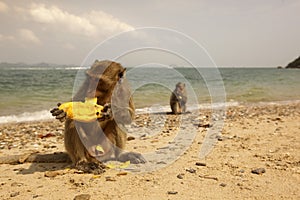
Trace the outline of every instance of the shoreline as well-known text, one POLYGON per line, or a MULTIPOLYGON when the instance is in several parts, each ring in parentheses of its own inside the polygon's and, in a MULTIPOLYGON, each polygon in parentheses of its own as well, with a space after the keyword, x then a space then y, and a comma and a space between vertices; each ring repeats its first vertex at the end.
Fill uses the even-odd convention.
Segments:
MULTIPOLYGON (((170 164, 151 172, 137 173, 130 172, 119 169, 109 169, 103 174, 96 176, 92 174, 81 174, 70 169, 70 163, 27 163, 15 165, 0 164, 0 199, 61 199, 72 199, 79 194, 88 194, 93 199, 239 199, 247 198, 252 199, 300 199, 299 187, 300 181, 300 102, 291 104, 260 106, 249 106, 241 105, 228 108, 221 135, 211 152, 203 159, 199 159, 199 153, 205 137, 211 127, 202 125, 213 123, 210 110, 201 110, 200 116, 196 119, 191 112, 183 116, 167 115, 160 132, 143 136, 134 135, 134 139, 127 142, 126 150, 144 153, 162 148, 177 135, 178 123, 182 117, 186 117, 180 125, 187 135, 191 129, 196 129, 197 133, 192 143, 185 152, 170 164), (255 170, 263 167, 264 171, 255 175, 255 170)), ((64 151, 63 140, 63 132, 64 124, 54 120, 44 122, 32 122, 0 125, 0 156, 20 154, 30 152, 51 153, 64 151)), ((143 114, 138 116, 134 122, 134 130, 143 133, 143 126, 158 126, 155 122, 156 118, 150 115, 143 114)))
MULTIPOLYGON (((4 124, 30 123, 34 123, 38 121, 48 122, 53 120, 53 118, 50 113, 50 109, 48 110, 43 110, 31 112, 25 112, 20 114, 16 114, 0 116, 0 126, 4 124)), ((271 101, 249 102, 245 102, 227 101, 225 105, 225 110, 231 108, 233 108, 243 106, 250 107, 261 106, 280 105, 299 104, 300 100, 285 100, 283 101, 271 101)), ((148 114, 152 114, 156 113, 159 108, 161 113, 166 112, 170 112, 170 106, 168 105, 160 106, 159 104, 159 107, 150 107, 136 108, 136 114, 139 115, 148 114), (157 111, 151 112, 148 111, 152 109, 154 109, 157 111)), ((220 107, 224 107, 224 105, 223 104, 219 104, 213 105, 208 103, 204 103, 202 104, 192 105, 188 105, 188 111, 192 112, 196 110, 207 110, 216 108, 220 107)))

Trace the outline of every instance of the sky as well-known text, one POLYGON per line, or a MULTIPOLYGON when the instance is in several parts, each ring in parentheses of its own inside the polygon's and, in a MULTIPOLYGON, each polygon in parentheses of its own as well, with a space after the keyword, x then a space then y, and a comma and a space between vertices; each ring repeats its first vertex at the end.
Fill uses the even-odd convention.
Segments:
MULTIPOLYGON (((121 37, 125 33, 132 32, 130 38, 120 44, 120 48, 115 45, 109 48, 101 48, 102 51, 108 51, 112 54, 120 53, 119 49, 145 47, 144 40, 150 46, 156 46, 166 42, 165 48, 181 48, 186 54, 197 54, 196 50, 182 43, 187 43, 181 36, 185 35, 200 45, 217 66, 248 67, 270 67, 285 66, 300 55, 300 0, 189 0, 185 1, 179 0, 157 0, 149 1, 137 0, 119 1, 113 0, 107 1, 97 0, 81 1, 77 0, 69 1, 53 0, 49 1, 39 0, 20 1, 16 0, 0 0, 0 62, 15 62, 36 63, 43 62, 61 64, 72 64, 81 65, 93 49, 103 43, 109 45, 110 38, 121 37), (159 27, 164 31, 153 34, 149 31, 139 32, 144 27, 159 27), (175 33, 179 36, 174 36, 173 40, 167 38, 168 33, 175 33), (137 46, 129 46, 133 43, 137 43, 137 46), (181 44, 175 47, 170 47, 174 44, 181 44)), ((126 59, 138 59, 142 62, 151 62, 149 51, 141 51, 132 55, 126 59)), ((182 64, 171 56, 157 53, 164 59, 166 64, 182 64)), ((105 58, 105 53, 99 50, 98 54, 100 58, 105 58)), ((159 62, 158 54, 154 62, 159 62)))

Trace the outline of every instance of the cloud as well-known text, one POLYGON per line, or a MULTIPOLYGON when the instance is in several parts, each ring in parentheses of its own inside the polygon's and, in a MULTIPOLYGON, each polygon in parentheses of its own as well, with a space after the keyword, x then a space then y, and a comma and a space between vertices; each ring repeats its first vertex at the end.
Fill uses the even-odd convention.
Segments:
POLYGON ((15 37, 14 36, 4 35, 0 34, 0 41, 11 41, 15 40, 15 37))
POLYGON ((31 30, 27 29, 20 29, 19 32, 20 39, 24 41, 29 42, 36 44, 41 44, 41 41, 40 40, 31 30))
POLYGON ((111 15, 101 11, 92 11, 86 14, 80 16, 70 13, 59 8, 55 6, 47 7, 42 4, 32 4, 30 10, 29 8, 29 13, 33 20, 40 23, 53 25, 54 27, 58 26, 67 30, 74 34, 79 34, 87 36, 99 36, 99 35, 116 33, 117 31, 121 31, 132 30, 133 27, 123 22, 111 15))
POLYGON ((8 6, 3 2, 0 1, 0 12, 6 12, 8 10, 8 6))

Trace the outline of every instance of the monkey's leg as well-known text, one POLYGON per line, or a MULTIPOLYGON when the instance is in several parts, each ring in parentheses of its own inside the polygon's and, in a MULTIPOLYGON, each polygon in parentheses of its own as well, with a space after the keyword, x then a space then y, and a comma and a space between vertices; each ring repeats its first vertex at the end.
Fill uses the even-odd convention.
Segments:
MULTIPOLYGON (((123 125, 118 125, 113 121, 112 120, 110 127, 113 129, 109 130, 111 132, 106 132, 107 136, 112 135, 113 133, 114 137, 113 137, 115 140, 115 148, 114 146, 115 158, 119 161, 124 162, 129 161, 134 164, 142 163, 146 163, 146 161, 144 157, 139 153, 135 152, 124 152, 126 140, 127 140, 127 134, 118 126, 122 126, 123 125)), ((112 137, 109 137, 110 140, 112 140, 112 137)))

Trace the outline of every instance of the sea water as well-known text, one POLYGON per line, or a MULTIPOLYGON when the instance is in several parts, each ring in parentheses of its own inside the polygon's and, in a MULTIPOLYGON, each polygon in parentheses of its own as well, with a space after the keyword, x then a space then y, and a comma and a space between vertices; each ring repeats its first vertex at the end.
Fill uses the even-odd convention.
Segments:
MULTIPOLYGON (((169 104, 169 100, 171 93, 174 89, 177 82, 185 82, 187 89, 189 98, 187 106, 189 110, 197 108, 208 108, 219 104, 234 105, 254 103, 267 103, 296 101, 300 101, 300 70, 294 69, 258 68, 186 68, 154 67, 149 66, 140 68, 127 68, 127 78, 131 87, 133 97, 137 112, 166 112, 170 111, 169 104)), ((58 102, 63 102, 70 101, 73 95, 73 91, 77 91, 83 79, 84 69, 80 68, 60 67, 42 67, 40 68, 36 67, 20 67, 16 68, 8 67, 0 67, 0 123, 18 122, 51 119, 50 110, 55 107, 58 102)))

